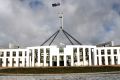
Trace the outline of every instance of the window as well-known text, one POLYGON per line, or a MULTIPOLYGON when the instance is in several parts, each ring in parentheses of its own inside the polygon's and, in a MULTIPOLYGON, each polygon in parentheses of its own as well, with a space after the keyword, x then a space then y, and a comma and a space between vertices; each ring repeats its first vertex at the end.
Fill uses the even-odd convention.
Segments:
POLYGON ((16 63, 16 62, 13 57, 12 62, 12 63, 16 63))
POLYGON ((114 51, 114 54, 117 54, 117 49, 112 50, 114 51))
POLYGON ((10 52, 7 52, 7 57, 11 56, 10 55, 10 52))
POLYGON ((77 53, 77 48, 73 48, 73 53, 77 53))
POLYGON ((22 51, 19 51, 19 56, 22 56, 22 51))
POLYGON ((16 56, 16 52, 14 50, 13 52, 13 56, 16 56))
POLYGON ((104 50, 101 50, 101 55, 104 55, 105 54, 104 50))
POLYGON ((3 57, 4 56, 4 52, 0 52, 0 57, 3 57))
POLYGON ((64 52, 64 49, 63 48, 59 48, 59 52, 62 53, 64 52))
POLYGON ((50 49, 48 48, 46 48, 46 53, 50 53, 50 49))
POLYGON ((22 61, 19 61, 19 63, 22 63, 22 61))
POLYGON ((40 49, 40 53, 44 53, 44 50, 42 49, 40 49))
POLYGON ((107 49, 107 54, 111 54, 110 48, 108 51, 107 49))
POLYGON ((38 62, 38 49, 36 49, 34 50, 35 56, 35 63, 38 62))
POLYGON ((60 56, 60 61, 64 61, 64 56, 60 56))

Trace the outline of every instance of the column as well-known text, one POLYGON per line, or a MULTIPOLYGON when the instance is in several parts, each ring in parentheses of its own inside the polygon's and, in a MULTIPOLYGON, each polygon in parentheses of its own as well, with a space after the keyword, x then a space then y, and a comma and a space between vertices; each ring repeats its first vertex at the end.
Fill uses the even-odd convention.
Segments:
POLYGON ((81 65, 80 64, 80 55, 79 48, 77 48, 77 66, 81 65))
POLYGON ((40 49, 38 47, 38 65, 40 68, 40 49))
POLYGON ((10 52, 9 61, 9 67, 12 67, 13 62, 12 61, 12 51, 8 51, 10 52))
POLYGON ((89 50, 89 66, 91 66, 91 48, 89 48, 88 52, 89 50))
POLYGON ((98 49, 99 61, 99 65, 102 65, 101 53, 101 51, 102 50, 98 49))
POLYGON ((22 67, 25 67, 25 51, 22 51, 22 67))
POLYGON ((52 55, 50 53, 50 65, 52 68, 52 55))
POLYGON ((85 54, 85 48, 83 48, 83 66, 87 65, 85 63, 86 59, 85 54))
POLYGON ((30 56, 29 58, 30 53, 28 49, 27 48, 26 55, 26 67, 30 67, 30 56))
POLYGON ((29 50, 29 67, 31 67, 31 54, 32 56, 31 50, 29 50))
POLYGON ((60 63, 59 58, 59 53, 57 56, 57 66, 59 66, 59 61, 60 63))
POLYGON ((73 66, 73 54, 69 55, 71 56, 71 66, 73 66))
POLYGON ((114 60, 113 49, 111 49, 111 64, 114 65, 114 60))
POLYGON ((97 49, 95 47, 94 49, 92 49, 93 54, 94 52, 94 60, 93 58, 94 62, 94 65, 97 65, 97 56, 96 51, 97 49))
POLYGON ((119 66, 120 62, 120 56, 119 49, 117 49, 117 56, 118 60, 117 63, 119 66))
POLYGON ((36 66, 35 65, 35 62, 34 59, 35 61, 34 56, 34 49, 32 49, 32 67, 36 66))
POLYGON ((44 47, 44 66, 46 66, 46 49, 44 47))
POLYGON ((67 63, 66 60, 66 55, 64 53, 64 66, 68 66, 65 64, 67 63))
POLYGON ((4 56, 3 59, 3 65, 1 66, 6 67, 6 51, 4 51, 3 56, 4 56))
POLYGON ((19 67, 19 60, 18 62, 19 58, 18 54, 19 56, 18 51, 16 51, 16 67, 19 67))
POLYGON ((105 65, 108 65, 108 58, 107 53, 107 49, 103 49, 105 50, 105 65))

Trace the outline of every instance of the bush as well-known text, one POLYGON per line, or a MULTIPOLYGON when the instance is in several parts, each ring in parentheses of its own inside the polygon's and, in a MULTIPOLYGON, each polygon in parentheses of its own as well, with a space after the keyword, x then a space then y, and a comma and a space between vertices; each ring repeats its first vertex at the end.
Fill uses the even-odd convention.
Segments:
POLYGON ((2 69, 1 68, 0 73, 3 73, 10 74, 8 73, 13 74, 52 74, 59 73, 57 74, 66 73, 86 73, 101 72, 107 72, 116 71, 120 71, 120 67, 118 66, 98 66, 100 67, 96 66, 92 66, 90 67, 44 67, 30 68, 10 68, 2 69))

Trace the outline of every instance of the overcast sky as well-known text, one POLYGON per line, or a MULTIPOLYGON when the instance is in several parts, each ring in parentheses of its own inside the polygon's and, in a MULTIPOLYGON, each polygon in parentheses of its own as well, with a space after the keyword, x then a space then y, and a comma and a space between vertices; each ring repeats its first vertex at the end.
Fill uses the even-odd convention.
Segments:
MULTIPOLYGON (((9 44, 8 43, 20 44, 18 45, 23 46, 39 46, 43 42, 56 31, 60 28, 60 24, 57 13, 61 11, 61 9, 64 13, 64 30, 65 30, 73 36, 79 41, 83 44, 91 44, 91 45, 100 43, 108 41, 114 41, 116 45, 117 44, 120 44, 120 0, 62 0, 62 8, 60 7, 53 8, 50 4, 61 1, 59 0, 0 0, 0 47, 2 47, 9 44)), ((57 40, 52 44, 59 43, 70 44, 63 34, 63 36, 61 35, 63 33, 61 33, 57 36, 57 40)))

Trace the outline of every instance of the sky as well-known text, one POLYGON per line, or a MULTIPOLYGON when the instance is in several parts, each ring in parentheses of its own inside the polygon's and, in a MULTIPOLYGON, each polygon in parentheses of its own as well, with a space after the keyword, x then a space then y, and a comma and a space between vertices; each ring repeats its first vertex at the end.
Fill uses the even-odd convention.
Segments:
MULTIPOLYGON (((58 17, 58 13, 62 11, 64 14, 64 27, 63 29, 73 36, 80 42, 83 44, 88 45, 93 45, 109 41, 114 41, 115 44, 118 45, 120 44, 120 0, 60 0, 12 0, 0 0, 0 47, 4 47, 11 43, 22 46, 38 46, 40 45, 49 37, 60 28, 60 21, 58 17), (57 7, 53 7, 50 5, 57 2, 61 2, 61 5, 57 7)), ((59 43, 70 44, 62 32, 57 36, 57 38, 52 45, 59 44, 59 43)))

